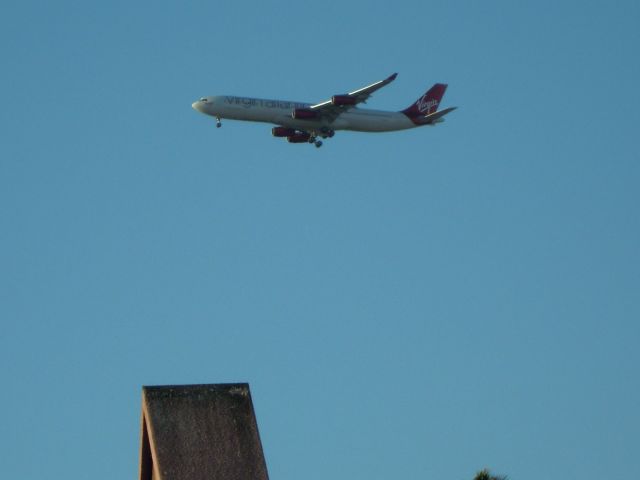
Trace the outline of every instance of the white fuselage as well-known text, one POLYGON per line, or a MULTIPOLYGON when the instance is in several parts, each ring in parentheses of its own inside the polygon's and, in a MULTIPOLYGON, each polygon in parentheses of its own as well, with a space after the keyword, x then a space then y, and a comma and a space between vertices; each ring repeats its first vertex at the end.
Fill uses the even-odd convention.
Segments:
POLYGON ((379 132, 403 130, 418 126, 401 112, 397 112, 352 108, 341 114, 333 121, 326 119, 318 119, 302 120, 292 118, 293 109, 308 108, 312 105, 308 103, 233 96, 210 96, 193 103, 193 108, 202 113, 223 119, 229 119, 269 123, 280 126, 306 131, 326 129, 335 130, 346 130, 366 132, 379 132))

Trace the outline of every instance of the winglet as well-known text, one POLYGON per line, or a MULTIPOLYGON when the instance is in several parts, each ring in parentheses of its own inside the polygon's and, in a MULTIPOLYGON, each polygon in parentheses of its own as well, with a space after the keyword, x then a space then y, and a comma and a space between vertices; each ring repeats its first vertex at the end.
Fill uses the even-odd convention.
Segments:
POLYGON ((391 82, 391 81, 395 80, 396 76, 397 78, 398 73, 394 73, 386 79, 387 82, 391 82))

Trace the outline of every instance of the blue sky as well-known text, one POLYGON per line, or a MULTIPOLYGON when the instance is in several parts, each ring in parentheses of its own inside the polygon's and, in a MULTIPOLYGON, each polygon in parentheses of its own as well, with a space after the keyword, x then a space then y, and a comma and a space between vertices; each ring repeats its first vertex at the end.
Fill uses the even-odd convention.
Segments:
POLYGON ((0 405, 0 470, 5 478, 134 478, 137 473, 141 385, 184 383, 250 382, 271 480, 388 479, 467 479, 485 465, 514 479, 638 478, 640 294, 640 150, 638 146, 640 64, 638 60, 640 8, 637 2, 417 2, 347 1, 328 5, 269 2, 62 2, 8 2, 0 15, 1 88, 0 131, 0 405), (270 126, 226 121, 222 129, 189 107, 201 95, 232 94, 316 102, 397 73, 399 79, 369 100, 372 108, 401 110, 437 81, 450 84, 442 106, 460 106, 441 126, 380 135, 340 132, 320 150, 270 137, 270 126))

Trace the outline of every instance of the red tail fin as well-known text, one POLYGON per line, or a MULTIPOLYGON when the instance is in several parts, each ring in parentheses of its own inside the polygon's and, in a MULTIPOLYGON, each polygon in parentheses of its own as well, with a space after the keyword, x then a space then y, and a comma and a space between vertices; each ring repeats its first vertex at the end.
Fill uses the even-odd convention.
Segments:
POLYGON ((413 104, 401 112, 403 113, 413 120, 415 118, 420 118, 435 112, 437 111, 440 102, 447 88, 447 84, 438 83, 434 85, 422 96, 413 104))

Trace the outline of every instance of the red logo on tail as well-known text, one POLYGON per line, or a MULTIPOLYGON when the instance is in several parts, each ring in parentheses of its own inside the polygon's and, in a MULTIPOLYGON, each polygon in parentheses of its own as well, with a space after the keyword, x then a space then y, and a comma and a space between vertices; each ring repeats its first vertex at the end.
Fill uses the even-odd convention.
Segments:
POLYGON ((439 83, 434 85, 412 105, 401 112, 413 120, 423 117, 437 111, 440 102, 446 90, 447 86, 448 85, 439 83))
POLYGON ((432 98, 428 98, 428 94, 424 94, 416 103, 417 108, 421 113, 426 114, 432 113, 432 109, 436 111, 440 101, 432 98))

